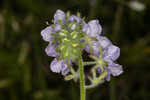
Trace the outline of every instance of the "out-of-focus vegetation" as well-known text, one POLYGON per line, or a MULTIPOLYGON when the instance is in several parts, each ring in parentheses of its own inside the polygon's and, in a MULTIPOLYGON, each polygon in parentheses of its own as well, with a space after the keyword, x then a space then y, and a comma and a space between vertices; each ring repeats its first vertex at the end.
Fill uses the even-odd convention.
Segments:
POLYGON ((133 0, 65 0, 1 0, 0 3, 0 100, 79 100, 79 83, 75 83, 72 81, 68 82, 64 81, 63 76, 53 73, 49 69, 49 64, 53 58, 47 56, 44 51, 45 48, 48 44, 43 41, 40 35, 40 31, 47 26, 46 24, 47 20, 50 24, 56 10, 61 9, 65 11, 70 11, 75 14, 77 12, 81 12, 82 16, 85 16, 87 21, 95 18, 99 19, 101 24, 103 27, 103 34, 107 36, 117 45, 121 48, 121 55, 118 62, 123 65, 124 71, 122 75, 118 77, 112 78, 111 82, 107 82, 101 85, 95 89, 87 91, 87 100, 149 100, 150 98, 150 41, 150 0, 137 0, 144 5, 144 9, 139 11, 133 8, 128 4, 133 0))

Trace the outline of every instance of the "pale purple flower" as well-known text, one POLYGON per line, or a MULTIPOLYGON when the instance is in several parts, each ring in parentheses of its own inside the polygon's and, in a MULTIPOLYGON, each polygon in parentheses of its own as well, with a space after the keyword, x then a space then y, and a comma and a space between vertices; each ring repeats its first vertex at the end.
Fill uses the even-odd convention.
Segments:
POLYGON ((117 64, 113 62, 110 58, 106 57, 105 59, 104 57, 104 61, 106 61, 108 65, 108 66, 104 68, 106 69, 108 73, 106 77, 106 80, 109 81, 110 79, 110 75, 117 76, 118 76, 123 73, 122 65, 117 64))
MULTIPOLYGON (((103 36, 98 36, 96 37, 98 41, 93 41, 91 42, 92 46, 93 54, 98 57, 99 57, 100 53, 100 48, 104 49, 103 50, 103 54, 104 56, 106 52, 108 47, 112 44, 110 40, 107 40, 109 39, 103 36)), ((88 53, 90 52, 90 48, 88 44, 85 49, 88 53)))
MULTIPOLYGON (((104 78, 108 81, 109 81, 111 77, 111 75, 116 76, 118 76, 123 73, 123 71, 122 66, 113 62, 113 61, 117 60, 117 59, 120 55, 120 48, 117 47, 117 46, 110 44, 109 45, 104 48, 106 49, 103 49, 103 59, 107 64, 107 66, 104 66, 104 70, 107 71, 107 76, 104 78)), ((101 74, 101 72, 100 68, 96 70, 99 72, 97 73, 101 74)))
POLYGON ((108 65, 108 69, 113 76, 118 76, 122 73, 123 73, 122 65, 117 64, 115 63, 111 63, 111 65, 108 65))
POLYGON ((108 63, 108 66, 106 67, 107 69, 107 73, 108 73, 106 77, 106 80, 109 81, 110 81, 110 79, 111 75, 116 76, 118 76, 123 73, 122 65, 117 64, 112 62, 113 63, 108 63))
POLYGON ((66 17, 65 13, 61 10, 57 10, 55 14, 54 15, 54 24, 58 24, 59 21, 62 21, 64 24, 66 17))
POLYGON ((101 25, 100 25, 98 20, 91 20, 91 21, 87 23, 89 24, 84 24, 82 30, 84 32, 90 37, 96 37, 100 35, 102 31, 102 29, 101 25))
POLYGON ((111 59, 113 61, 117 60, 120 55, 120 48, 114 45, 110 45, 107 49, 105 53, 105 57, 111 59))
MULTIPOLYGON (((104 66, 104 70, 107 71, 107 76, 104 78, 108 81, 110 81, 111 75, 116 76, 118 76, 123 73, 122 65, 117 64, 112 61, 112 60, 108 58, 104 58, 104 61, 106 61, 108 65, 109 66, 104 66)), ((100 75, 101 73, 101 68, 100 70, 99 66, 97 70, 100 75)))
POLYGON ((69 71, 69 69, 68 69, 66 61, 62 60, 57 60, 56 58, 51 62, 50 67, 50 68, 52 72, 61 73, 62 75, 66 75, 69 71))
POLYGON ((112 44, 110 40, 106 37, 102 36, 98 36, 96 37, 101 47, 104 49, 106 48, 112 44))
POLYGON ((41 35, 43 39, 44 40, 48 42, 52 41, 52 36, 51 35, 53 32, 53 28, 50 26, 47 27, 41 31, 41 35))
POLYGON ((57 57, 59 55, 56 51, 57 44, 56 46, 56 44, 52 45, 50 42, 49 44, 46 48, 45 51, 48 56, 57 57))

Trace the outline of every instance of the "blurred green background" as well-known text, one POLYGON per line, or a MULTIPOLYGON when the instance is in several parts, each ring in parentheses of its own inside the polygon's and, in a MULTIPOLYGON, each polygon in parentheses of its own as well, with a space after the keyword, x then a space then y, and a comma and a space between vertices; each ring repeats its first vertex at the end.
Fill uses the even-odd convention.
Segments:
POLYGON ((40 35, 40 31, 46 27, 46 22, 51 23, 54 14, 57 9, 60 9, 64 11, 71 11, 71 13, 76 14, 76 12, 81 12, 82 16, 86 17, 86 21, 93 19, 99 19, 101 24, 103 28, 103 35, 107 36, 113 43, 121 48, 121 53, 120 57, 117 62, 123 65, 124 72, 121 76, 113 78, 110 82, 106 82, 94 89, 87 91, 87 100, 150 100, 150 43, 150 0, 138 0, 144 9, 139 9, 130 4, 134 0, 1 0, 0 3, 0 100, 79 100, 79 84, 72 81, 65 81, 61 75, 50 72, 49 65, 53 58, 47 56, 44 50, 48 43, 44 42, 40 35))

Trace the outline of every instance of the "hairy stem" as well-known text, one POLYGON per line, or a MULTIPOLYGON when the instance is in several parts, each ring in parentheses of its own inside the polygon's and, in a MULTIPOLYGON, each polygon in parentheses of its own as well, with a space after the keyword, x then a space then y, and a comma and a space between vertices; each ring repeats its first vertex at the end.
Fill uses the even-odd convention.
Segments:
POLYGON ((84 71, 82 58, 80 55, 79 61, 79 65, 80 77, 80 100, 85 100, 85 82, 84 71))
POLYGON ((92 65, 97 63, 95 62, 91 61, 93 62, 83 62, 84 67, 85 66, 88 65, 92 65))

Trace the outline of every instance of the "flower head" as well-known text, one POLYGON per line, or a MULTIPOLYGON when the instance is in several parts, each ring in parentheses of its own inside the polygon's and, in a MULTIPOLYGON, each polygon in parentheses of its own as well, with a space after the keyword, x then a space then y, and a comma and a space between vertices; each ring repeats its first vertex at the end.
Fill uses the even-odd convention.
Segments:
POLYGON ((73 15, 66 15, 63 11, 59 10, 58 9, 54 15, 53 25, 47 27, 46 29, 42 30, 41 34, 44 40, 49 42, 49 44, 46 48, 45 51, 48 56, 56 57, 60 59, 61 60, 54 59, 51 64, 51 69, 53 72, 60 73, 60 72, 64 75, 66 75, 69 71, 69 69, 67 67, 66 60, 73 61, 77 60, 85 46, 84 42, 80 42, 83 41, 84 34, 82 31, 82 23, 84 22, 80 17, 73 15))
MULTIPOLYGON (((112 44, 112 43, 107 37, 103 36, 101 36, 102 30, 102 28, 98 20, 92 20, 87 23, 81 18, 79 12, 76 17, 76 15, 70 15, 69 11, 66 15, 62 10, 57 10, 54 16, 53 24, 47 27, 43 30, 41 31, 41 35, 43 39, 49 43, 45 50, 45 51, 48 56, 55 57, 53 61, 51 62, 50 67, 51 71, 53 72, 60 73, 65 76, 69 73, 72 73, 71 78, 72 78, 79 75, 78 71, 76 72, 73 70, 72 63, 76 63, 76 62, 82 55, 82 51, 84 50, 88 52, 95 61, 91 63, 93 64, 94 62, 95 66, 92 68, 98 72, 99 76, 103 76, 105 80, 109 81, 111 77, 109 76, 117 76, 124 72, 123 71, 122 66, 114 62, 119 58, 120 54, 120 48, 112 44), (69 62, 69 66, 68 64, 67 62, 69 62), (104 74, 102 73, 107 72, 104 74)), ((93 69, 92 72, 94 73, 93 69)), ((97 82, 97 81, 98 80, 94 81, 97 82)))

